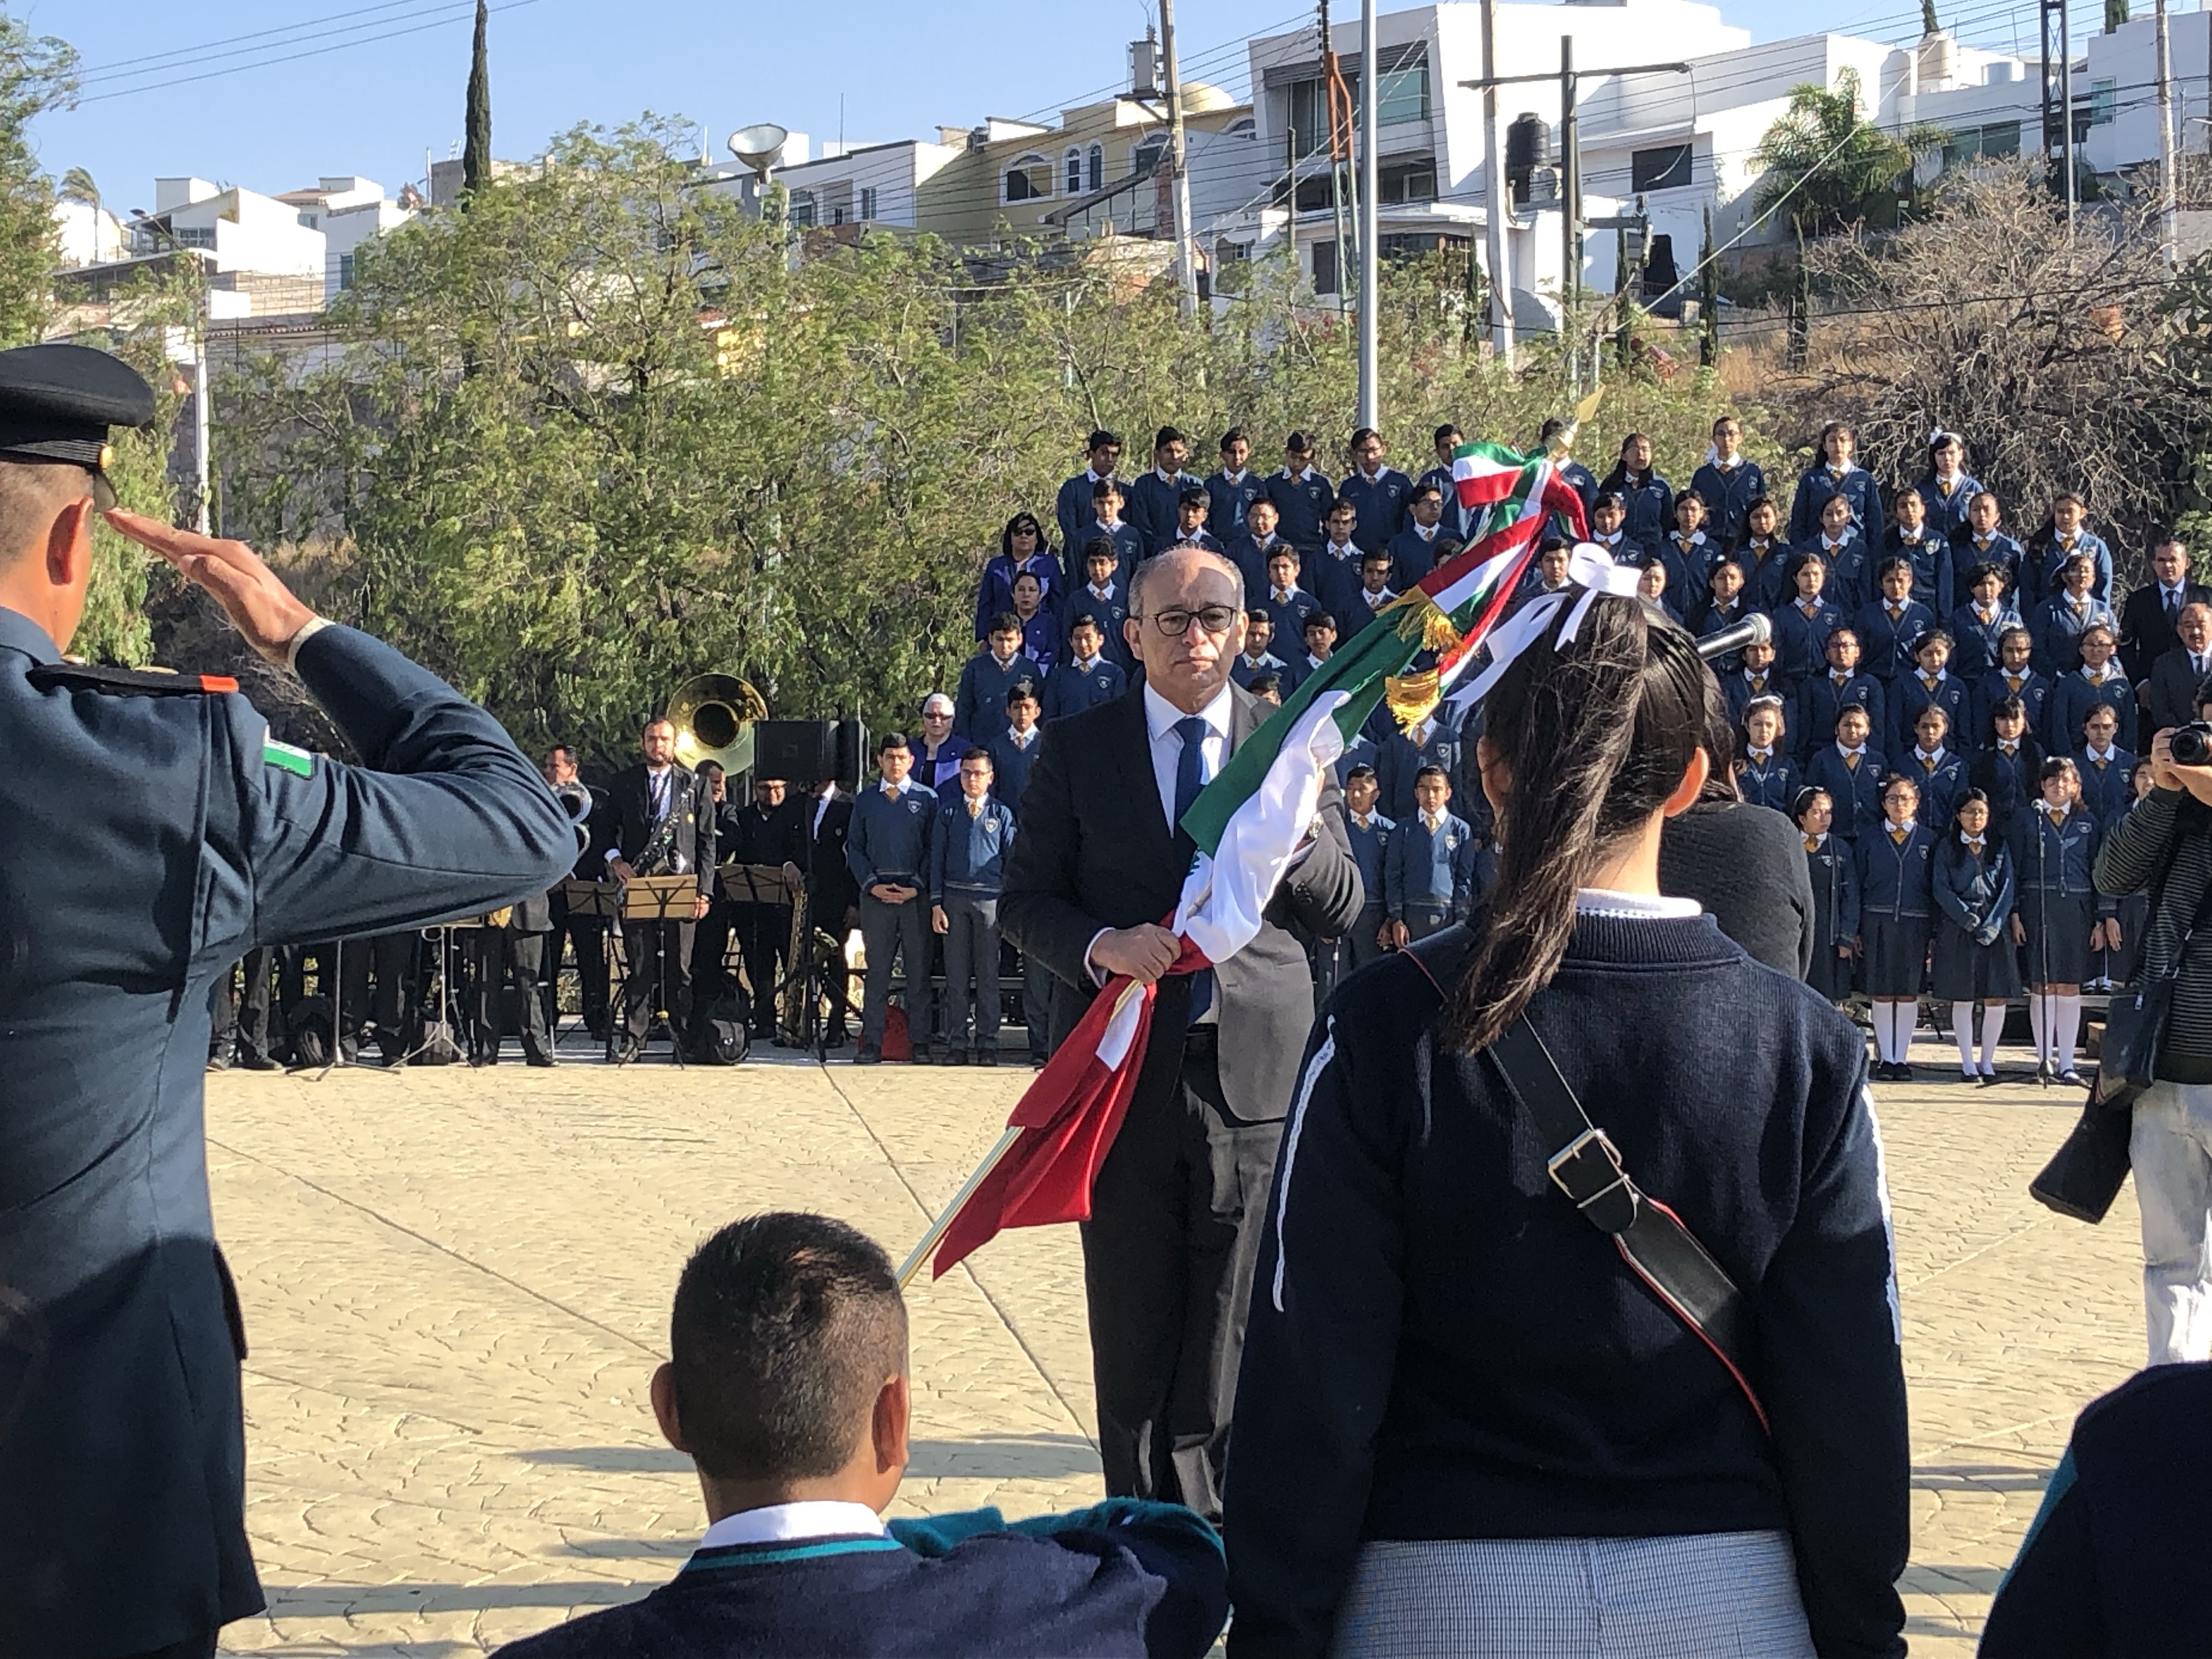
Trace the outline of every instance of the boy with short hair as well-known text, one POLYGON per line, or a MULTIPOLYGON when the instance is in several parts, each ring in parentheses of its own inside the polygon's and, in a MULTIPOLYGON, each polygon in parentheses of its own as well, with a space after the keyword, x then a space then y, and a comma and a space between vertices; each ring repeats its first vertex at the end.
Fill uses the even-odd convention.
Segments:
POLYGON ((1005 860, 1016 836, 1017 811, 993 792, 997 775, 992 752, 977 748, 961 757, 958 793, 939 805, 931 841, 929 886, 933 930, 943 939, 945 954, 945 1065, 962 1066, 969 1063, 971 983, 975 1064, 993 1067, 998 1064, 1000 1024, 1000 933, 997 913, 1005 860))
POLYGON ((1363 763, 1352 766, 1343 778, 1347 842, 1360 874, 1364 897, 1359 916, 1344 940, 1354 969, 1378 957, 1389 947, 1385 860, 1395 823, 1380 811, 1380 784, 1375 766, 1363 763))
POLYGON ((1413 781, 1417 810, 1411 818, 1394 824, 1384 856, 1388 935, 1396 948, 1420 940, 1470 916, 1476 895, 1476 836, 1468 823, 1447 810, 1452 794, 1449 775, 1442 765, 1423 766, 1413 781))
POLYGON ((1115 542, 1103 537, 1093 538, 1083 550, 1083 582, 1070 595, 1064 620, 1071 633, 1078 617, 1088 617, 1096 623, 1099 634, 1101 653, 1127 676, 1132 667, 1123 624, 1128 617, 1127 585, 1118 579, 1120 552, 1115 542))
POLYGON ((1304 433, 1294 431, 1285 439, 1285 465, 1280 472, 1267 480, 1266 493, 1279 510, 1279 532, 1301 552, 1317 550, 1322 539, 1325 516, 1337 493, 1332 481, 1312 466, 1316 447, 1304 433))
POLYGON ((1176 540, 1179 504, 1188 491, 1197 489, 1203 495, 1203 482, 1182 469, 1189 453, 1187 435, 1173 426, 1162 426, 1155 435, 1152 467, 1139 477, 1130 487, 1126 505, 1129 520, 1141 538, 1144 556, 1164 550, 1176 540))
POLYGON ((1105 656, 1100 622, 1095 615, 1071 611, 1069 630, 1070 658, 1052 671, 1046 683, 1043 712, 1046 720, 1061 719, 1121 696, 1127 689, 1124 670, 1105 656))
POLYGON ((1255 496, 1246 506, 1244 532, 1229 542, 1223 550, 1243 578, 1245 602, 1248 608, 1261 603, 1267 587, 1267 562, 1278 547, 1296 553, 1286 540, 1278 534, 1279 514, 1275 503, 1264 494, 1255 496))
POLYGON ((1095 514, 1095 487, 1113 477, 1122 449, 1119 434, 1103 428, 1091 431, 1086 442, 1086 470, 1063 482, 1055 500, 1055 518, 1063 551, 1080 547, 1091 538, 1095 514))
POLYGON ((1249 690, 1255 678, 1264 675, 1280 676, 1286 665, 1269 649, 1273 632, 1273 615, 1263 606, 1248 611, 1244 649, 1231 664, 1230 673, 1232 681, 1249 690))
POLYGON ((1025 626, 1018 616, 1009 611, 993 619, 985 647, 963 665, 955 699, 954 732, 973 745, 986 743, 994 733, 999 713, 1005 708, 1007 693, 1017 682, 1041 683, 1045 677, 1042 665, 1023 652, 1025 626))
POLYGON ((1286 645, 1285 660, 1297 651, 1296 641, 1302 641, 1306 618, 1322 607, 1320 599, 1299 586, 1296 574, 1298 561, 1295 551, 1286 544, 1279 544, 1270 554, 1267 562, 1267 591, 1262 605, 1270 615, 1273 639, 1286 645))
POLYGON ((1265 672, 1255 676, 1246 688, 1256 700, 1279 708, 1283 699, 1281 675, 1278 672, 1265 672))
POLYGON ((724 1656, 1014 1653, 1200 1659, 1227 1617, 1226 1566, 1213 1529, 1181 1506, 1124 1499, 1007 1524, 995 1509, 883 1523, 908 1462, 911 1403, 906 1311, 890 1263, 880 1248, 845 1224, 823 1216, 769 1212, 730 1224, 702 1243, 686 1263, 676 1292, 668 1360, 653 1373, 649 1395, 663 1436, 696 1464, 710 1526, 681 1572, 642 1600, 594 1612, 501 1649, 504 1659, 723 1659, 724 1656))
POLYGON ((1328 611, 1316 610, 1304 617, 1302 631, 1306 650, 1304 659, 1291 665, 1296 678, 1291 680, 1288 689, 1292 690, 1312 674, 1320 671, 1328 660, 1340 635, 1334 616, 1328 611))
POLYGON ((1389 583, 1395 562, 1389 549, 1376 549, 1362 554, 1359 568, 1360 587, 1357 601, 1347 608, 1345 637, 1348 640, 1374 623, 1384 609, 1400 597, 1389 583))
POLYGON ((1364 552, 1356 538, 1358 511, 1352 501, 1340 499, 1328 510, 1324 541, 1317 552, 1307 555, 1302 563, 1302 582, 1332 611, 1343 617, 1358 600, 1360 562, 1364 552))
POLYGON ((1147 553, 1142 533, 1121 517, 1126 497, 1118 482, 1109 479, 1093 487, 1094 520, 1083 536, 1085 547, 1101 538, 1112 542, 1117 551, 1116 581, 1125 588, 1135 569, 1147 553))
POLYGON ((925 903, 932 829, 939 800, 934 792, 909 777, 913 757, 905 733, 891 731, 879 738, 877 754, 880 779, 858 793, 845 848, 847 862, 859 890, 860 920, 866 959, 860 1038, 854 1064, 881 1063, 894 957, 903 957, 906 1011, 915 1064, 930 1064, 930 975, 932 959, 925 903))
POLYGON ((1167 546, 1195 546, 1218 552, 1224 551, 1224 544, 1212 533, 1206 525, 1211 500, 1202 485, 1185 489, 1176 503, 1175 529, 1168 539, 1167 546))
POLYGON ((1442 527, 1447 498, 1432 482, 1425 479, 1415 485, 1407 498, 1408 523, 1387 545, 1394 561, 1389 585, 1401 592, 1426 576, 1443 560, 1445 538, 1442 527))
POLYGON ((1252 446, 1242 428, 1231 427, 1219 440, 1220 468, 1204 483, 1209 500, 1206 527, 1220 544, 1227 545, 1244 532, 1249 505, 1263 495, 1264 482, 1248 467, 1252 446))
POLYGON ((1008 689, 1004 703, 1005 721, 1000 730, 979 746, 987 750, 993 760, 994 770, 993 794, 1018 810, 1042 739, 1039 720, 1042 703, 1035 683, 1022 680, 1008 689))

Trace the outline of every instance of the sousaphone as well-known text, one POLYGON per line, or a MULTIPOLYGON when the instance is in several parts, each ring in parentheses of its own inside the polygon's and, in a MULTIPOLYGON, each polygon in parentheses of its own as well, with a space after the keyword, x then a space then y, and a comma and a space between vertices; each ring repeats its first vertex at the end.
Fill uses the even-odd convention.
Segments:
POLYGON ((677 731, 676 757, 683 765, 694 769, 705 761, 714 761, 731 775, 746 774, 752 768, 754 750, 753 722, 767 718, 769 711, 764 698, 749 684, 732 675, 705 672, 683 683, 669 699, 666 715, 677 731))

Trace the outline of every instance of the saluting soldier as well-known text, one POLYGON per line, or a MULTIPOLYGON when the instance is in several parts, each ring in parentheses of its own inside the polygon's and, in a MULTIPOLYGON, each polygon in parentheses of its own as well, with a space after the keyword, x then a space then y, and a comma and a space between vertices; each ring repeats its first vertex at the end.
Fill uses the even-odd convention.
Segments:
POLYGON ((27 1659, 211 1655, 219 1626, 264 1607, 245 1532, 239 1302, 214 1241, 203 1140, 203 1083, 212 987, 246 951, 271 943, 366 934, 475 913, 544 891, 574 857, 567 817, 498 725, 434 677, 372 638, 315 617, 249 549, 118 511, 102 468, 110 428, 149 425, 154 397, 127 365, 88 348, 43 344, 0 354, 0 1653, 27 1659), (346 767, 270 740, 266 721, 227 679, 118 672, 63 660, 85 608, 96 514, 210 592, 256 651, 300 676, 365 763, 346 767))

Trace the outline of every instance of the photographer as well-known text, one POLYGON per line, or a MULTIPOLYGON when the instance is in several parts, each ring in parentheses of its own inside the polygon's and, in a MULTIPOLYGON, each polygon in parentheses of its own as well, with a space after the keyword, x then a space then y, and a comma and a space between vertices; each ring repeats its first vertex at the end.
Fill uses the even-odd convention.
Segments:
POLYGON ((2212 932, 2203 926, 2212 890, 2212 680, 2195 690, 2197 724, 2159 731, 2152 745, 2153 788, 2112 828, 2095 861, 2094 879, 2099 890, 2115 898, 2148 890, 2152 899, 2142 947, 2142 979, 2172 979, 2170 1016, 2157 1052, 2153 1085, 2135 1103, 2130 1155, 2142 1216, 2149 1364, 2212 1359, 2212 1275, 2206 1271, 2208 1206, 2212 1205, 2212 932))

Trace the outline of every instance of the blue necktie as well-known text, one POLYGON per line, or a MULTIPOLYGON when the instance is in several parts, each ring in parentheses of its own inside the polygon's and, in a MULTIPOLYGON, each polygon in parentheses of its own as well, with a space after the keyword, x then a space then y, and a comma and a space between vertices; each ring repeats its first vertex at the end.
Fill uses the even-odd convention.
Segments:
MULTIPOLYGON (((1175 817, 1176 829, 1195 800, 1205 781, 1202 744, 1208 732, 1207 721, 1195 714, 1179 720, 1175 727, 1182 744, 1177 764, 1175 799, 1175 817)), ((1212 971, 1207 969, 1193 975, 1188 1023, 1195 1023, 1211 1006, 1214 989, 1212 971)))

